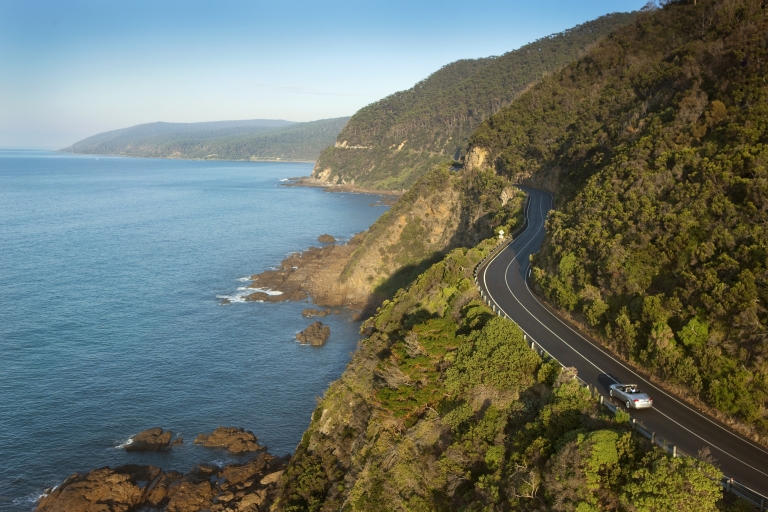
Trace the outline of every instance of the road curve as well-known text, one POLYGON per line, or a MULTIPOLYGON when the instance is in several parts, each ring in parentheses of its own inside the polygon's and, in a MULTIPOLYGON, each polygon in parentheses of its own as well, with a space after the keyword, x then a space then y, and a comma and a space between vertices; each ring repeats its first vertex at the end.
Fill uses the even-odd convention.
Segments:
POLYGON ((631 368, 600 346, 593 338, 577 331, 543 305, 534 295, 528 285, 530 255, 538 252, 545 235, 544 221, 552 206, 552 197, 549 193, 527 188, 522 189, 530 195, 526 211, 528 226, 516 239, 478 270, 478 283, 485 293, 501 312, 517 323, 527 335, 563 364, 577 369, 580 377, 608 398, 608 386, 616 381, 636 383, 654 399, 654 409, 632 412, 632 416, 686 453, 696 455, 701 448, 708 447, 725 475, 764 495, 768 495, 768 450, 740 436, 724 425, 654 384, 644 375, 631 368))

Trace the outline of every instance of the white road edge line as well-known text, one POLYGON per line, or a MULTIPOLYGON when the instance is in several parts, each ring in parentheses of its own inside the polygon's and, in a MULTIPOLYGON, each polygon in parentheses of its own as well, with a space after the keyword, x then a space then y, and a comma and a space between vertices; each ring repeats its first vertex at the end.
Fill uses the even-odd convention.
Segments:
MULTIPOLYGON (((602 352, 612 360, 636 377, 664 395, 735 438, 764 453, 768 454, 765 450, 749 442, 698 412, 648 381, 608 353, 601 347, 594 344, 557 317, 551 314, 556 320, 585 341, 602 352)), ((527 313, 564 344, 603 374, 610 376, 603 370, 560 337, 526 308, 512 291, 507 279, 508 270, 514 261, 518 259, 518 254, 523 252, 545 225, 542 224, 527 243, 518 251, 505 270, 505 284, 510 294, 527 313)), ((683 429, 710 445, 714 448, 746 466, 767 477, 768 475, 712 443, 663 413, 657 407, 654 410, 683 429)), ((492 258, 483 269, 483 283, 490 297, 496 305, 507 317, 511 318, 508 314, 491 295, 486 280, 488 267, 507 249, 505 248, 492 258)), ((532 293, 526 279, 526 288, 533 299, 541 306, 540 302, 532 293)), ((540 204, 540 214, 544 217, 543 211, 540 204)), ((532 201, 529 201, 527 210, 529 210, 532 201)), ((526 331, 521 327, 524 333, 530 337, 526 331)), ((527 268, 529 273, 531 269, 527 268)), ((611 377, 612 380, 617 381, 611 377)))

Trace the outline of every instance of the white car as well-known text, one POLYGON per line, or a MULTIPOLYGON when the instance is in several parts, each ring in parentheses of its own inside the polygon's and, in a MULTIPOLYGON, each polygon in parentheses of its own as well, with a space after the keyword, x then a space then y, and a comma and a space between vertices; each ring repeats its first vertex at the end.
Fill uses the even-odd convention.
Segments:
POLYGON ((633 408, 636 409, 651 408, 653 405, 653 401, 650 396, 643 392, 639 391, 638 386, 634 384, 628 384, 616 383, 611 385, 610 386, 610 396, 618 399, 626 405, 627 409, 633 408))

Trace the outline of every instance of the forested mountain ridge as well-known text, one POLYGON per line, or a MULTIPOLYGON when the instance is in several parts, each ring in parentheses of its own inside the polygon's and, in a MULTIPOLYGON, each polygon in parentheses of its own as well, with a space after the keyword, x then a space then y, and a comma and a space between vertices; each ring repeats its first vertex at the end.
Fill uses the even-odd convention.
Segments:
POLYGON ((768 434, 768 166, 768 10, 761 0, 701 0, 669 2, 661 9, 645 13, 591 49, 588 55, 538 84, 508 108, 487 120, 472 137, 468 163, 472 167, 492 167, 500 174, 557 191, 559 207, 549 222, 547 238, 534 268, 534 279, 544 294, 558 306, 595 330, 612 349, 649 371, 679 391, 741 421, 763 436, 768 434))
POLYGON ((617 13, 599 18, 561 33, 549 36, 498 57, 460 60, 445 66, 408 90, 395 93, 358 111, 339 135, 335 145, 322 152, 312 176, 328 184, 347 184, 359 187, 386 190, 406 189, 435 164, 460 158, 470 135, 482 121, 514 100, 518 95, 544 75, 555 71, 584 53, 587 48, 616 28, 631 21, 635 14, 617 13))
POLYGON ((150 123, 94 135, 76 143, 61 151, 85 154, 97 154, 144 157, 239 160, 315 160, 322 150, 333 141, 348 119, 344 117, 303 123, 296 123, 280 120, 257 120, 192 123, 150 123))

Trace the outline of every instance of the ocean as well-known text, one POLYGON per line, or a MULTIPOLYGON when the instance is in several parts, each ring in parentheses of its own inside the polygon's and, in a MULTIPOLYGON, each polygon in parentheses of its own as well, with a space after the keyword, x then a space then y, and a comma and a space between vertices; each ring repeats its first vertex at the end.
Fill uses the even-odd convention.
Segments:
POLYGON ((309 248, 323 232, 345 240, 370 226, 386 209, 369 205, 379 197, 281 185, 288 177, 310 175, 312 164, 190 161, 66 155, 43 151, 0 150, 0 462, 0 510, 30 510, 45 488, 56 485, 72 473, 135 462, 184 471, 199 463, 226 464, 238 458, 191 444, 195 436, 224 424, 252 430, 274 455, 292 453, 307 426, 318 396, 341 374, 357 344, 359 326, 346 312, 321 319, 331 327, 331 336, 324 347, 302 346, 293 336, 313 321, 300 316, 309 303, 237 303, 249 276, 275 266, 291 252, 309 248), (118 447, 139 431, 158 425, 184 437, 185 442, 168 453, 128 453, 118 447), (221 305, 222 297, 234 299, 234 304, 221 305))

